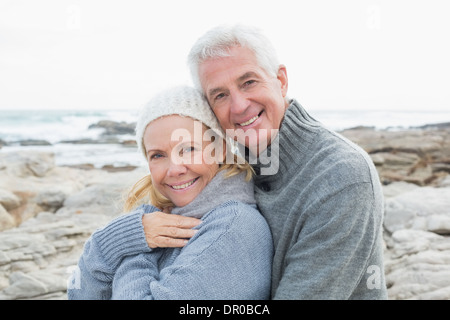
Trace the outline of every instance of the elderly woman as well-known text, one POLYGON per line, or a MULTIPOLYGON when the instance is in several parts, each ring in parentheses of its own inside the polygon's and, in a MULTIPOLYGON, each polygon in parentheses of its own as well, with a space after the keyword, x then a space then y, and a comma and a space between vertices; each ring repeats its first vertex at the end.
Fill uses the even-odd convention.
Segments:
POLYGON ((122 215, 92 234, 86 243, 77 268, 70 281, 77 281, 78 286, 69 286, 68 299, 268 299, 270 295, 271 269, 273 248, 269 227, 255 205, 251 166, 232 153, 217 120, 201 94, 193 88, 183 86, 170 89, 159 94, 146 105, 139 116, 136 128, 136 137, 138 145, 148 162, 150 174, 137 182, 130 192, 126 204, 127 209, 135 208, 129 213, 122 215), (195 235, 181 248, 153 248, 146 238, 143 220, 149 213, 168 211, 175 215, 200 218, 202 223, 193 228, 195 235))

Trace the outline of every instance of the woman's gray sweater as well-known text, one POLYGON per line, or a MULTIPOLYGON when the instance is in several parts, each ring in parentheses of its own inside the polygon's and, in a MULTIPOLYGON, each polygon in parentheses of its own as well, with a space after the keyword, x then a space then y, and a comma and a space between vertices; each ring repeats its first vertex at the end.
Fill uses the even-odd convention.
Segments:
POLYGON ((107 225, 93 233, 86 243, 77 267, 70 279, 67 297, 71 300, 107 299, 132 300, 136 299, 167 300, 216 300, 241 300, 266 299, 270 298, 270 283, 272 259, 272 240, 267 223, 256 208, 252 182, 245 182, 245 173, 226 178, 221 170, 192 202, 183 207, 177 207, 172 210, 172 214, 201 218, 203 222, 195 228, 199 230, 183 248, 149 248, 146 241, 142 220, 142 215, 159 210, 152 205, 143 205, 131 213, 125 214, 115 219, 107 225))

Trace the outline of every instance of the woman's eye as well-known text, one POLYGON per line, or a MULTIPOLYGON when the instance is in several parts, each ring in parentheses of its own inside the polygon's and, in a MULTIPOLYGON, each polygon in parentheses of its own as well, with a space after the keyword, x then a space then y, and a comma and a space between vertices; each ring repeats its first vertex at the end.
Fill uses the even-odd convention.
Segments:
POLYGON ((162 155, 158 153, 154 153, 156 154, 152 154, 150 157, 151 161, 152 160, 158 159, 162 157, 162 155))
POLYGON ((189 153, 195 151, 195 147, 191 146, 189 147, 185 147, 181 149, 179 153, 181 157, 184 154, 189 153))

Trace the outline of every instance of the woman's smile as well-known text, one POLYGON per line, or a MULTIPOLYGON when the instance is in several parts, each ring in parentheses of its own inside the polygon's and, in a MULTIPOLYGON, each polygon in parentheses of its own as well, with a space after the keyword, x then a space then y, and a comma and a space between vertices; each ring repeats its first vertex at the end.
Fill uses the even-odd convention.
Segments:
POLYGON ((192 179, 186 182, 184 182, 176 184, 168 184, 169 188, 170 187, 174 190, 179 191, 183 191, 189 188, 190 187, 196 183, 199 178, 199 177, 192 179))

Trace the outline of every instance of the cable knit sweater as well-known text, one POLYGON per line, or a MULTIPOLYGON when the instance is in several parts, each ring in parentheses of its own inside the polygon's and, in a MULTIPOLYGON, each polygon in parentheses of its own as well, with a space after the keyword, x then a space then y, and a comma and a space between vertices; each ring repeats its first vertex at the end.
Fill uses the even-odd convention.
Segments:
POLYGON ((384 208, 382 191, 378 174, 372 161, 365 151, 344 137, 326 128, 310 116, 296 100, 292 100, 286 112, 278 135, 268 150, 270 155, 279 155, 273 159, 280 161, 266 165, 255 164, 255 196, 260 210, 270 225, 274 241, 274 249, 272 293, 274 299, 387 299, 387 293, 384 273, 382 227, 384 208), (274 165, 276 173, 269 175, 260 174, 263 169, 274 165))
POLYGON ((142 222, 142 215, 159 210, 151 205, 143 205, 131 213, 120 216, 104 227, 93 233, 86 243, 77 268, 72 275, 69 284, 68 299, 158 299, 270 299, 270 286, 272 255, 272 240, 268 225, 255 206, 253 183, 245 182, 243 173, 225 179, 221 170, 192 202, 184 207, 174 208, 171 213, 201 218, 203 222, 196 228, 200 231, 182 248, 149 248, 146 242, 142 222))

